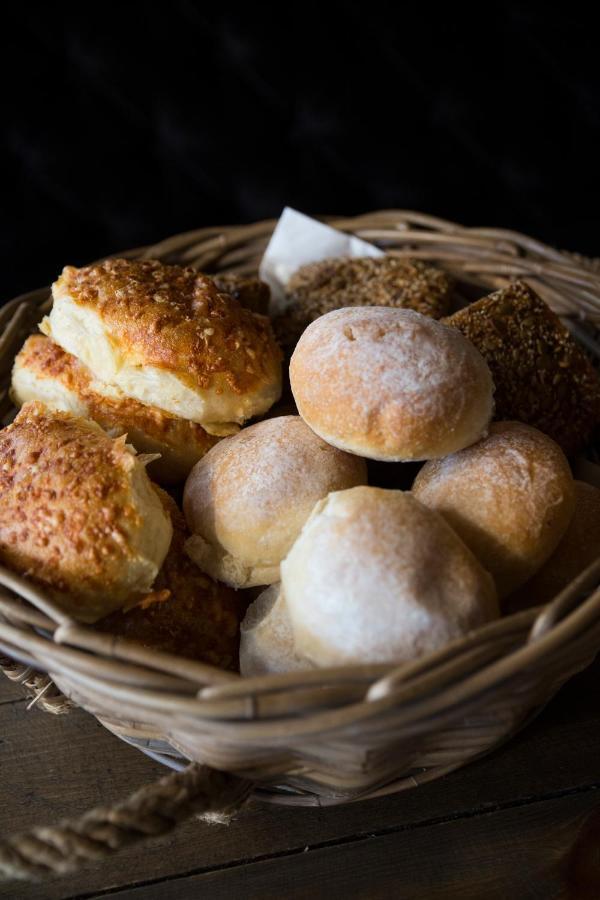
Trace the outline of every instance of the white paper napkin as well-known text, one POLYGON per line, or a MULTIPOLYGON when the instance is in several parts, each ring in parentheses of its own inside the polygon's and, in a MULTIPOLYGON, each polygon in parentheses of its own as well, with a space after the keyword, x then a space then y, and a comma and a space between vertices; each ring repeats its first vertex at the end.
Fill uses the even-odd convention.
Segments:
POLYGON ((291 275, 302 265, 332 257, 346 256, 355 257, 381 257, 385 253, 374 245, 355 236, 346 234, 307 216, 287 206, 281 215, 262 259, 259 270, 259 277, 270 286, 271 292, 270 314, 282 312, 288 304, 286 298, 285 289, 291 275))

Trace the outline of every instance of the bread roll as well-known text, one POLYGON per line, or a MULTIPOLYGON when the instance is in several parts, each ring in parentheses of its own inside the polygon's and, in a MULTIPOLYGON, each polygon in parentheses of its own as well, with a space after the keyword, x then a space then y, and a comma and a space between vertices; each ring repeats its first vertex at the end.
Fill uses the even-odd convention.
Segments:
POLYGON ((226 669, 237 670, 239 653, 239 627, 246 605, 241 595, 230 588, 216 582, 197 568, 184 551, 184 543, 188 535, 183 516, 173 499, 163 491, 158 489, 161 500, 173 526, 173 538, 167 555, 150 593, 132 599, 124 608, 113 613, 96 624, 97 629, 135 641, 145 646, 226 669))
POLYGON ((272 673, 280 673, 311 668, 311 663, 303 658, 296 652, 289 616, 280 584, 276 583, 267 588, 250 606, 241 625, 240 646, 240 673, 249 677, 272 673))
POLYGON ((265 412, 281 394, 281 355, 267 319, 244 308, 231 295, 219 292, 211 279, 190 268, 166 265, 154 260, 111 259, 79 270, 68 265, 52 288, 54 301, 51 313, 40 325, 43 332, 86 365, 101 382, 118 387, 125 395, 202 425, 211 434, 229 434, 248 418, 265 412))
POLYGON ((458 332, 414 311, 379 307, 342 309, 327 314, 309 325, 296 347, 289 366, 291 387, 300 414, 309 426, 326 441, 340 448, 369 458, 393 461, 437 458, 469 445, 484 435, 493 412, 493 384, 487 365, 477 350, 458 332))
POLYGON ((517 420, 538 428, 556 441, 568 456, 586 445, 600 420, 600 375, 578 342, 548 305, 524 282, 515 282, 453 314, 444 322, 460 330, 479 350, 488 364, 495 384, 496 418, 500 420, 517 420))
POLYGON ((493 423, 488 437, 473 446, 439 461, 428 462, 419 472, 413 487, 414 496, 427 506, 440 512, 495 579, 499 595, 504 597, 528 580, 551 555, 568 527, 575 505, 574 483, 567 460, 558 445, 535 428, 516 422, 493 423))
POLYGON ((278 340, 285 349, 292 350, 306 327, 313 321, 330 311, 346 307, 379 306, 412 309, 437 319, 449 313, 453 290, 453 282, 443 270, 424 264, 421 260, 401 259, 390 256, 377 257, 340 257, 321 260, 303 265, 292 276, 286 286, 287 301, 285 310, 273 319, 273 327, 278 340))
POLYGON ((56 601, 76 619, 90 623, 123 605, 133 594, 149 592, 168 551, 172 535, 172 524, 145 470, 144 462, 125 442, 125 438, 111 439, 94 423, 65 412, 53 411, 36 402, 24 406, 12 424, 0 432, 0 560, 7 566, 48 586, 55 593, 56 601))
POLYGON ((537 573, 519 590, 508 599, 509 608, 513 610, 530 607, 549 602, 600 556, 600 489, 584 482, 575 481, 575 510, 570 523, 555 551, 537 573))
POLYGON ((279 567, 316 503, 331 491, 366 483, 366 467, 363 460, 335 449, 316 436, 298 416, 283 416, 260 422, 217 444, 193 469, 186 483, 183 504, 187 523, 193 535, 186 545, 188 552, 202 570, 234 587, 246 587, 272 583, 279 580, 279 567))
POLYGON ((441 516, 422 506, 411 494, 366 486, 333 493, 318 503, 281 567, 282 586, 291 620, 296 651, 319 666, 384 662, 399 664, 432 651, 499 615, 493 581, 441 516))
POLYGON ((156 407, 148 406, 126 396, 118 389, 102 385, 99 393, 98 385, 89 369, 47 337, 39 334, 28 338, 15 360, 12 375, 11 396, 17 406, 32 400, 39 400, 54 409, 69 411, 77 415, 92 419, 113 437, 127 434, 128 440, 140 452, 161 455, 148 464, 148 472, 156 480, 167 485, 183 481, 192 467, 217 440, 196 423, 176 417, 156 407))

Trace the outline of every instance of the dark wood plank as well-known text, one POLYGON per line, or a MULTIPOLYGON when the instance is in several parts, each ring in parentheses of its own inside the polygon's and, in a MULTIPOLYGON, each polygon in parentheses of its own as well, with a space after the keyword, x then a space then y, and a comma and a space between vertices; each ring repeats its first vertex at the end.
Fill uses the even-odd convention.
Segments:
MULTIPOLYGON (((523 807, 422 827, 398 830, 392 834, 357 840, 287 856, 161 882, 109 894, 112 900, 180 900, 199 897, 221 900, 242 897, 246 900, 297 900, 340 897, 345 899, 393 900, 506 900, 509 896, 522 900, 549 900, 568 896, 569 859, 585 818, 600 800, 595 790, 557 800, 535 802, 523 807)), ((592 886, 597 892, 589 896, 600 896, 600 880, 592 886)), ((572 895, 581 899, 581 892, 572 895)))
MULTIPOLYGON (((106 863, 99 863, 78 874, 40 886, 20 886, 18 895, 11 886, 0 887, 0 897, 51 898, 71 897, 208 868, 215 868, 280 853, 293 853, 305 847, 417 825, 451 816, 467 816, 540 797, 550 797, 600 782, 600 721, 595 703, 600 666, 596 665, 565 687, 559 698, 523 733, 497 752, 442 780, 401 795, 329 809, 287 809, 263 806, 246 812, 228 827, 189 822, 172 836, 126 852, 106 863)), ((107 732, 93 718, 79 710, 62 717, 53 717, 19 703, 0 707, 0 764, 3 788, 0 806, 0 835, 40 824, 50 824, 100 803, 110 803, 165 773, 163 769, 107 732)))
POLYGON ((26 693, 21 685, 12 681, 0 673, 0 704, 18 702, 26 699, 26 693))

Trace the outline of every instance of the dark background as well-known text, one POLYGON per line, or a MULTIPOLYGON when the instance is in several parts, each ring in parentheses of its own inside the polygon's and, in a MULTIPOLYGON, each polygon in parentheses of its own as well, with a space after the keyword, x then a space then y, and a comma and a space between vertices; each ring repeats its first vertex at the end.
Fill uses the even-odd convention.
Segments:
POLYGON ((534 12, 514 2, 449 10, 439 17, 433 4, 411 13, 403 3, 306 3, 274 5, 208 5, 184 0, 166 4, 56 3, 16 5, 2 12, 2 126, 0 172, 1 300, 52 280, 65 262, 76 264, 202 225, 241 222, 278 215, 284 203, 311 213, 351 214, 384 207, 414 208, 467 223, 513 227, 565 248, 599 255, 598 153, 600 124, 597 31, 573 6, 534 12))

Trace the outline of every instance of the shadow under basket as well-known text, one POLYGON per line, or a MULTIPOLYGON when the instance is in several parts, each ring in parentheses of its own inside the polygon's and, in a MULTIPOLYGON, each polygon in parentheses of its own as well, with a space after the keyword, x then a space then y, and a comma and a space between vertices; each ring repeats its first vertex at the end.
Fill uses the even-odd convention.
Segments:
MULTIPOLYGON (((548 605, 504 617, 430 655, 401 666, 366 665, 248 678, 152 650, 75 623, 29 582, 0 568, 0 661, 7 676, 24 683, 40 707, 59 714, 76 704, 86 709, 115 734, 176 771, 112 808, 91 810, 80 818, 0 841, 0 872, 6 878, 36 878, 68 871, 146 837, 164 833, 194 813, 225 821, 250 798, 290 805, 326 806, 408 789, 440 777, 500 745, 531 719, 569 678, 591 662, 600 646, 600 559, 548 605)), ((476 297, 523 277, 558 314, 589 350, 594 348, 593 330, 600 326, 600 265, 578 256, 557 251, 523 235, 498 229, 469 229, 414 212, 382 211, 350 219, 328 219, 330 224, 381 246, 388 254, 431 261, 454 275, 464 295, 476 297)), ((191 265, 207 272, 225 271, 254 274, 276 222, 270 221, 247 226, 203 229, 169 239, 157 245, 120 254, 191 265)), ((48 288, 19 297, 0 310, 1 416, 11 414, 7 388, 14 356, 50 305, 48 288)))

